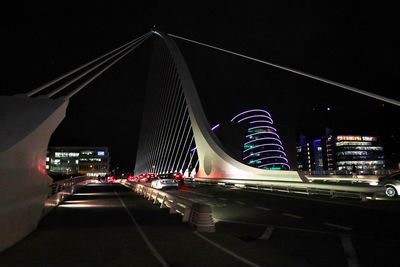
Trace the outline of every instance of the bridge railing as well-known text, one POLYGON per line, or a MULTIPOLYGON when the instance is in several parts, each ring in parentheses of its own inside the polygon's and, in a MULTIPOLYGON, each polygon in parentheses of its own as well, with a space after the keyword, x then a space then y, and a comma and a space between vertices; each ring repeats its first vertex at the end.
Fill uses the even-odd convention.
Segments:
POLYGON ((145 185, 132 182, 128 182, 124 180, 120 183, 132 189, 133 191, 156 204, 161 208, 169 208, 169 213, 174 214, 178 213, 182 215, 182 222, 187 223, 195 227, 197 231, 202 232, 215 232, 215 225, 214 221, 212 217, 212 208, 208 205, 202 204, 190 201, 181 197, 173 195, 161 190, 155 189, 145 185))
POLYGON ((59 181, 56 181, 49 185, 48 192, 47 200, 45 202, 44 209, 42 215, 43 218, 47 214, 68 196, 72 194, 80 187, 89 183, 93 181, 94 177, 82 176, 73 177, 59 181))
POLYGON ((355 184, 359 183, 370 184, 377 183, 378 181, 379 176, 377 175, 357 175, 357 177, 353 177, 350 175, 305 175, 306 178, 311 182, 326 182, 347 183, 355 184))
POLYGON ((336 184, 314 183, 311 182, 307 183, 289 182, 271 181, 266 181, 231 179, 208 179, 196 178, 196 183, 205 184, 234 187, 249 189, 253 189, 274 192, 296 193, 310 195, 322 195, 329 196, 333 198, 335 197, 356 198, 364 201, 368 199, 375 199, 380 195, 384 193, 384 188, 380 186, 372 186, 359 184, 355 185, 344 185, 336 184))
MULTIPOLYGON (((302 170, 304 171, 300 171, 305 175, 310 176, 326 176, 351 177, 353 173, 349 170, 333 171, 321 170, 315 171, 317 170, 308 171, 302 170)), ((357 170, 358 177, 359 176, 381 176, 390 174, 399 171, 395 169, 383 169, 381 170, 357 170)))

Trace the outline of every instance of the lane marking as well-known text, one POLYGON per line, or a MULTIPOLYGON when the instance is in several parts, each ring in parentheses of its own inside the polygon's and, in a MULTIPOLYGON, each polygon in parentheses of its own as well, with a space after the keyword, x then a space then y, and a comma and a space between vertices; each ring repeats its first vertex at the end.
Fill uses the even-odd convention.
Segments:
POLYGON ((357 256, 356 252, 349 236, 345 235, 341 235, 341 239, 342 245, 343 246, 346 257, 347 262, 349 267, 360 267, 357 256))
POLYGON ((195 194, 201 195, 213 198, 215 197, 212 195, 201 193, 196 192, 191 190, 185 190, 181 192, 189 192, 195 194))
POLYGON ((274 229, 274 227, 270 226, 268 226, 263 234, 264 235, 262 235, 258 238, 261 239, 268 240, 270 237, 274 229))
POLYGON ((270 211, 271 209, 265 207, 257 206, 254 208, 259 209, 266 211, 270 211))
POLYGON ((207 238, 198 232, 196 231, 193 233, 207 242, 212 245, 226 253, 243 262, 251 266, 259 267, 261 266, 248 260, 225 248, 211 240, 207 238))
POLYGON ((295 218, 298 219, 302 219, 305 217, 297 215, 289 213, 283 213, 282 215, 289 217, 295 218))
POLYGON ((128 214, 131 220, 134 224, 139 233, 146 244, 153 254, 161 264, 162 266, 166 267, 170 266, 168 264, 154 246, 143 231, 142 230, 140 226, 134 217, 118 194, 113 188, 114 193, 118 198, 124 208, 128 214))
POLYGON ((246 205, 247 204, 241 201, 235 201, 235 203, 242 205, 246 205))
POLYGON ((341 229, 347 230, 349 231, 353 229, 350 227, 340 225, 327 222, 323 224, 325 225, 341 229))
POLYGON ((223 219, 214 217, 214 220, 216 220, 219 222, 224 222, 240 224, 258 226, 263 226, 265 227, 272 226, 277 229, 283 229, 297 231, 314 233, 325 234, 333 235, 337 235, 337 233, 324 231, 310 229, 300 228, 291 227, 287 226, 283 226, 266 224, 249 222, 232 220, 223 219))
POLYGON ((183 196, 179 196, 179 198, 180 198, 194 202, 195 200, 196 199, 184 197, 183 196))

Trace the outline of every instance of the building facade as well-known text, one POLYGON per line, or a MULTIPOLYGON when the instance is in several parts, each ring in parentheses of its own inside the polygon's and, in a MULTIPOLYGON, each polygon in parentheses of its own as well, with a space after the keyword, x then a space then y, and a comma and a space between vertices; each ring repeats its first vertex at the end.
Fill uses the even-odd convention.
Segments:
POLYGON ((246 132, 243 143, 242 158, 245 163, 254 167, 269 170, 289 170, 290 168, 283 145, 277 130, 274 126, 274 123, 270 114, 268 111, 261 109, 252 109, 240 113, 233 118, 230 122, 241 124, 246 128, 246 132))
POLYGON ((109 153, 107 147, 65 147, 48 147, 46 162, 46 169, 49 174, 58 175, 71 175, 104 176, 109 173, 110 161, 109 153))
POLYGON ((379 174, 383 173, 385 166, 384 147, 378 137, 374 136, 348 135, 331 135, 309 140, 301 136, 297 145, 297 162, 299 170, 311 172, 317 174, 350 174, 353 167, 354 166, 359 174, 379 174))

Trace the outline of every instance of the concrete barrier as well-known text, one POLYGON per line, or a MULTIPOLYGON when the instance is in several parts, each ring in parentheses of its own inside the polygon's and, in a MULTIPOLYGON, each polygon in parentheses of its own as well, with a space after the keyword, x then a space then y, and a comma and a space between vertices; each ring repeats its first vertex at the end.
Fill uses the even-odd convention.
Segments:
POLYGON ((192 206, 191 216, 190 220, 190 224, 194 226, 198 232, 215 232, 215 225, 212 216, 212 210, 210 206, 208 205, 197 203, 193 203, 192 206))
POLYGON ((131 189, 138 194, 151 201, 155 204, 159 204, 159 208, 168 208, 170 214, 174 214, 178 213, 182 215, 182 222, 188 223, 192 226, 199 232, 215 232, 215 226, 214 221, 212 217, 212 210, 210 206, 205 204, 196 203, 171 194, 169 194, 163 191, 156 189, 140 184, 124 181, 120 183, 131 189))

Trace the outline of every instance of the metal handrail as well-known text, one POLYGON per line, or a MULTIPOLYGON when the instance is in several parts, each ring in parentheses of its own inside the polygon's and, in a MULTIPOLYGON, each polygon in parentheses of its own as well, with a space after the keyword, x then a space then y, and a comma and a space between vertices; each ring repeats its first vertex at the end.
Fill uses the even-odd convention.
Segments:
POLYGON ((155 189, 145 185, 136 183, 130 183, 125 180, 120 182, 140 195, 142 195, 149 200, 153 201, 154 204, 159 204, 161 208, 169 207, 169 213, 174 214, 178 213, 182 215, 182 222, 187 222, 196 227, 197 231, 202 232, 215 232, 215 224, 212 215, 211 206, 204 204, 196 203, 178 196, 173 195, 157 189, 155 189))
POLYGON ((230 179, 212 179, 196 178, 196 183, 200 183, 216 185, 230 186, 271 191, 276 191, 290 193, 301 193, 311 195, 311 194, 320 195, 328 195, 332 197, 343 197, 358 198, 365 200, 369 197, 375 199, 377 195, 384 192, 384 188, 381 186, 349 185, 327 184, 291 182, 269 181, 252 180, 230 179))
POLYGON ((129 183, 123 180, 122 184, 132 189, 137 193, 144 196, 149 200, 152 200, 154 204, 160 204, 160 207, 166 207, 170 208, 170 213, 179 213, 183 215, 183 221, 189 218, 185 218, 185 212, 189 212, 192 206, 192 202, 177 196, 167 193, 163 191, 146 186, 141 184, 135 183, 129 183))
POLYGON ((56 207, 64 200, 66 196, 73 194, 78 186, 86 184, 94 178, 86 176, 79 176, 77 177, 73 177, 69 178, 59 181, 54 182, 51 184, 49 186, 47 198, 45 201, 42 214, 42 218, 49 213, 52 209, 56 207))

